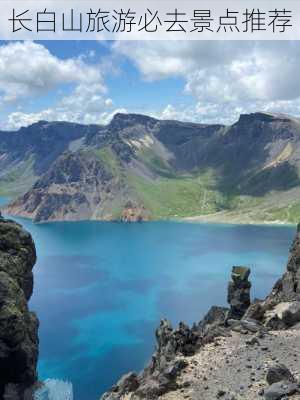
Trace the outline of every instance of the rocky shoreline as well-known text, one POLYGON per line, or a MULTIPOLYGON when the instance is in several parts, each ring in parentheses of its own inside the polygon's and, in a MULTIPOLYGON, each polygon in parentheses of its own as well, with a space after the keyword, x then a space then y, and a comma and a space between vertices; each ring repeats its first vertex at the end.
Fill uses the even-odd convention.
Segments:
POLYGON ((236 225, 244 225, 265 226, 287 226, 296 227, 298 223, 294 223, 286 221, 278 220, 266 220, 252 219, 246 212, 242 215, 237 216, 223 213, 219 212, 219 213, 210 214, 197 216, 187 217, 182 218, 176 221, 179 221, 193 223, 213 224, 236 225))
POLYGON ((299 354, 300 338, 300 225, 298 225, 296 237, 291 247, 286 271, 275 284, 270 294, 263 300, 250 301, 250 292, 251 284, 249 280, 250 270, 245 267, 233 267, 231 281, 228 287, 228 296, 229 308, 213 306, 202 321, 190 327, 181 322, 175 330, 167 320, 162 320, 159 327, 156 331, 157 347, 148 366, 139 374, 131 372, 121 378, 119 382, 100 398, 103 400, 122 400, 161 399, 165 400, 196 399, 252 400, 262 398, 267 400, 288 399, 300 399, 300 358, 299 354))

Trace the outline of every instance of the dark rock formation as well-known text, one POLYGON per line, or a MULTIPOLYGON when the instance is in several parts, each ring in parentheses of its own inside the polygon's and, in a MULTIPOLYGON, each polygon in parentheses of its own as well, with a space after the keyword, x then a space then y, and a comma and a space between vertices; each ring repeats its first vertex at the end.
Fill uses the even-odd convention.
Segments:
POLYGON ((29 311, 27 303, 31 296, 33 287, 33 280, 32 269, 36 261, 36 255, 34 243, 29 233, 22 229, 20 225, 12 221, 1 218, 0 223, 0 399, 21 400, 31 398, 31 389, 37 380, 38 338, 38 320, 35 314, 29 311))
POLYGON ((250 274, 250 269, 246 267, 238 266, 234 266, 232 269, 231 281, 228 286, 228 303, 230 304, 230 308, 229 317, 235 319, 241 319, 247 310, 250 304, 250 292, 251 284, 248 279, 250 274))
POLYGON ((228 314, 230 309, 224 307, 212 306, 208 313, 204 317, 200 322, 200 323, 193 328, 201 338, 202 344, 209 343, 213 341, 215 337, 226 336, 230 334, 226 326, 225 326, 227 319, 228 314))
POLYGON ((300 226, 298 224, 296 236, 290 250, 286 271, 281 278, 277 281, 269 295, 262 301, 256 301, 250 305, 243 318, 251 318, 261 322, 266 326, 272 329, 284 329, 294 325, 295 324, 300 321, 300 226))
POLYGON ((271 293, 266 300, 266 305, 270 307, 283 302, 300 301, 300 223, 297 228, 297 232, 296 237, 291 247, 286 271, 282 278, 277 281, 271 293))
POLYGON ((199 336, 186 325, 181 322, 177 329, 173 329, 169 321, 162 320, 156 332, 157 348, 148 367, 144 371, 140 378, 140 384, 136 393, 140 398, 155 399, 160 395, 177 388, 176 378, 180 371, 185 368, 186 362, 179 357, 186 356, 194 354, 199 344, 199 336))
POLYGON ((123 376, 116 385, 112 387, 111 392, 103 397, 104 399, 108 399, 113 400, 114 398, 117 399, 121 396, 131 392, 135 391, 139 386, 138 378, 136 374, 132 372, 129 372, 129 373, 123 376))

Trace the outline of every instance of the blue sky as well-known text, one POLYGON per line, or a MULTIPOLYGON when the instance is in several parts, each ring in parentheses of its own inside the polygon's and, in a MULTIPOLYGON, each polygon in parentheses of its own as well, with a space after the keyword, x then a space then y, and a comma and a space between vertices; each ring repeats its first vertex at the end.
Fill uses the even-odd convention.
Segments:
POLYGON ((300 83, 296 78, 300 63, 300 49, 299 42, 187 42, 134 41, 130 42, 62 41, 28 42, 0 42, 0 125, 2 129, 14 129, 33 123, 40 119, 51 120, 65 120, 84 123, 108 123, 115 112, 133 112, 142 113, 165 119, 176 119, 207 123, 215 122, 230 123, 234 122, 240 113, 258 111, 282 112, 300 116, 300 83))

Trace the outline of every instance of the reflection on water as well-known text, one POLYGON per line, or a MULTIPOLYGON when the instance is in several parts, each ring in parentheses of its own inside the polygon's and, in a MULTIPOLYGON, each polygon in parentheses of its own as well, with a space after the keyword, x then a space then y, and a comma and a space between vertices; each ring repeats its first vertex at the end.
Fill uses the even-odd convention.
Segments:
POLYGON ((71 383, 60 380, 48 379, 43 382, 43 386, 36 391, 34 395, 34 400, 73 400, 73 387, 71 383))

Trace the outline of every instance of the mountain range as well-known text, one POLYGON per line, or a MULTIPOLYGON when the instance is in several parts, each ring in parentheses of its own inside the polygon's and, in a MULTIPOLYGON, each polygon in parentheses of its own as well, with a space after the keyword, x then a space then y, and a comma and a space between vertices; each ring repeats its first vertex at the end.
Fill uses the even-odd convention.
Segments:
POLYGON ((50 122, 42 121, 15 131, 0 131, 0 195, 10 197, 10 202, 3 211, 8 214, 30 218, 37 222, 68 220, 115 220, 132 221, 183 218, 229 222, 297 222, 300 218, 300 120, 286 115, 257 112, 252 114, 242 114, 237 122, 228 126, 217 124, 210 125, 163 120, 136 114, 116 114, 108 125, 86 125, 64 122, 50 122))

